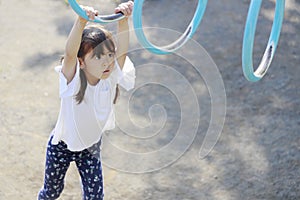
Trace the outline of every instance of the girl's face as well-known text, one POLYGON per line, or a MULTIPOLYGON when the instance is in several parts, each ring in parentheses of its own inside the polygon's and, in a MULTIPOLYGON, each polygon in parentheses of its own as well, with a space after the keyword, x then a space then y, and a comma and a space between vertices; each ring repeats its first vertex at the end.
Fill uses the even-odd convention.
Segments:
POLYGON ((103 54, 100 54, 100 56, 96 55, 95 56, 93 50, 86 54, 85 58, 84 59, 82 63, 81 61, 81 68, 87 73, 87 77, 89 80, 89 77, 95 79, 107 79, 113 70, 114 66, 114 53, 109 51, 108 49, 104 48, 103 54))

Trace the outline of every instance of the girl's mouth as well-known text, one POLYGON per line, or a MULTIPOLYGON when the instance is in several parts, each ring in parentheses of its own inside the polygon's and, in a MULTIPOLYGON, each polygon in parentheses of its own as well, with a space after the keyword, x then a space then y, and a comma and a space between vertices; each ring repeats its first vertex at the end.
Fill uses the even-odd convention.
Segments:
POLYGON ((110 69, 109 71, 108 69, 103 72, 104 73, 106 73, 110 71, 110 69))

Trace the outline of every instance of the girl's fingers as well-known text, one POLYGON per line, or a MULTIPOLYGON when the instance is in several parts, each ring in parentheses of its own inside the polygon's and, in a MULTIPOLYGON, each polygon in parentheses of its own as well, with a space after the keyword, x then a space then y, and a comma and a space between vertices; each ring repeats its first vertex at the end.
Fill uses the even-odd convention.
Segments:
POLYGON ((88 7, 90 8, 86 9, 86 13, 89 18, 89 19, 94 20, 95 19, 95 15, 96 16, 100 13, 96 10, 93 10, 95 9, 88 7))
POLYGON ((129 0, 131 1, 129 1, 123 4, 126 4, 132 6, 134 4, 133 1, 129 0))
POLYGON ((130 16, 132 13, 133 3, 132 1, 128 1, 130 2, 120 4, 115 10, 116 14, 117 12, 121 12, 126 16, 130 16))
POLYGON ((97 17, 99 14, 98 10, 95 10, 93 7, 80 5, 81 8, 83 9, 90 20, 94 20, 96 15, 97 17))

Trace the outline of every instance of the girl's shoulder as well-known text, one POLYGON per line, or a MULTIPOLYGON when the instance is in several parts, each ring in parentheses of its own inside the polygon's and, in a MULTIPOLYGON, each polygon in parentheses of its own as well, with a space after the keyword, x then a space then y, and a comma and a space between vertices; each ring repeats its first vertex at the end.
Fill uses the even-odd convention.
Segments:
POLYGON ((79 62, 77 61, 76 67, 76 71, 74 76, 72 80, 68 83, 67 79, 63 73, 62 70, 62 64, 55 67, 54 69, 59 75, 59 94, 60 98, 68 97, 69 96, 73 96, 75 93, 78 86, 80 80, 79 77, 79 71, 80 67, 79 66, 79 62))

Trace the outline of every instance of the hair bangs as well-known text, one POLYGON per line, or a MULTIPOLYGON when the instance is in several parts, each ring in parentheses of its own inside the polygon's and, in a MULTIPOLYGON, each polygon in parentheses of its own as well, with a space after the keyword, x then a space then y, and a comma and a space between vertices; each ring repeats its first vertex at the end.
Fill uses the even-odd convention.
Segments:
POLYGON ((114 43, 111 39, 107 39, 103 41, 94 48, 94 51, 93 56, 97 56, 100 57, 105 54, 105 51, 108 51, 112 53, 115 53, 115 47, 114 43))
POLYGON ((84 58, 86 54, 92 50, 93 50, 93 56, 99 56, 103 55, 105 50, 107 50, 110 52, 115 53, 115 45, 112 39, 112 34, 100 26, 93 25, 89 25, 88 27, 84 29, 82 36, 82 40, 78 54, 78 57, 80 57, 84 58))

